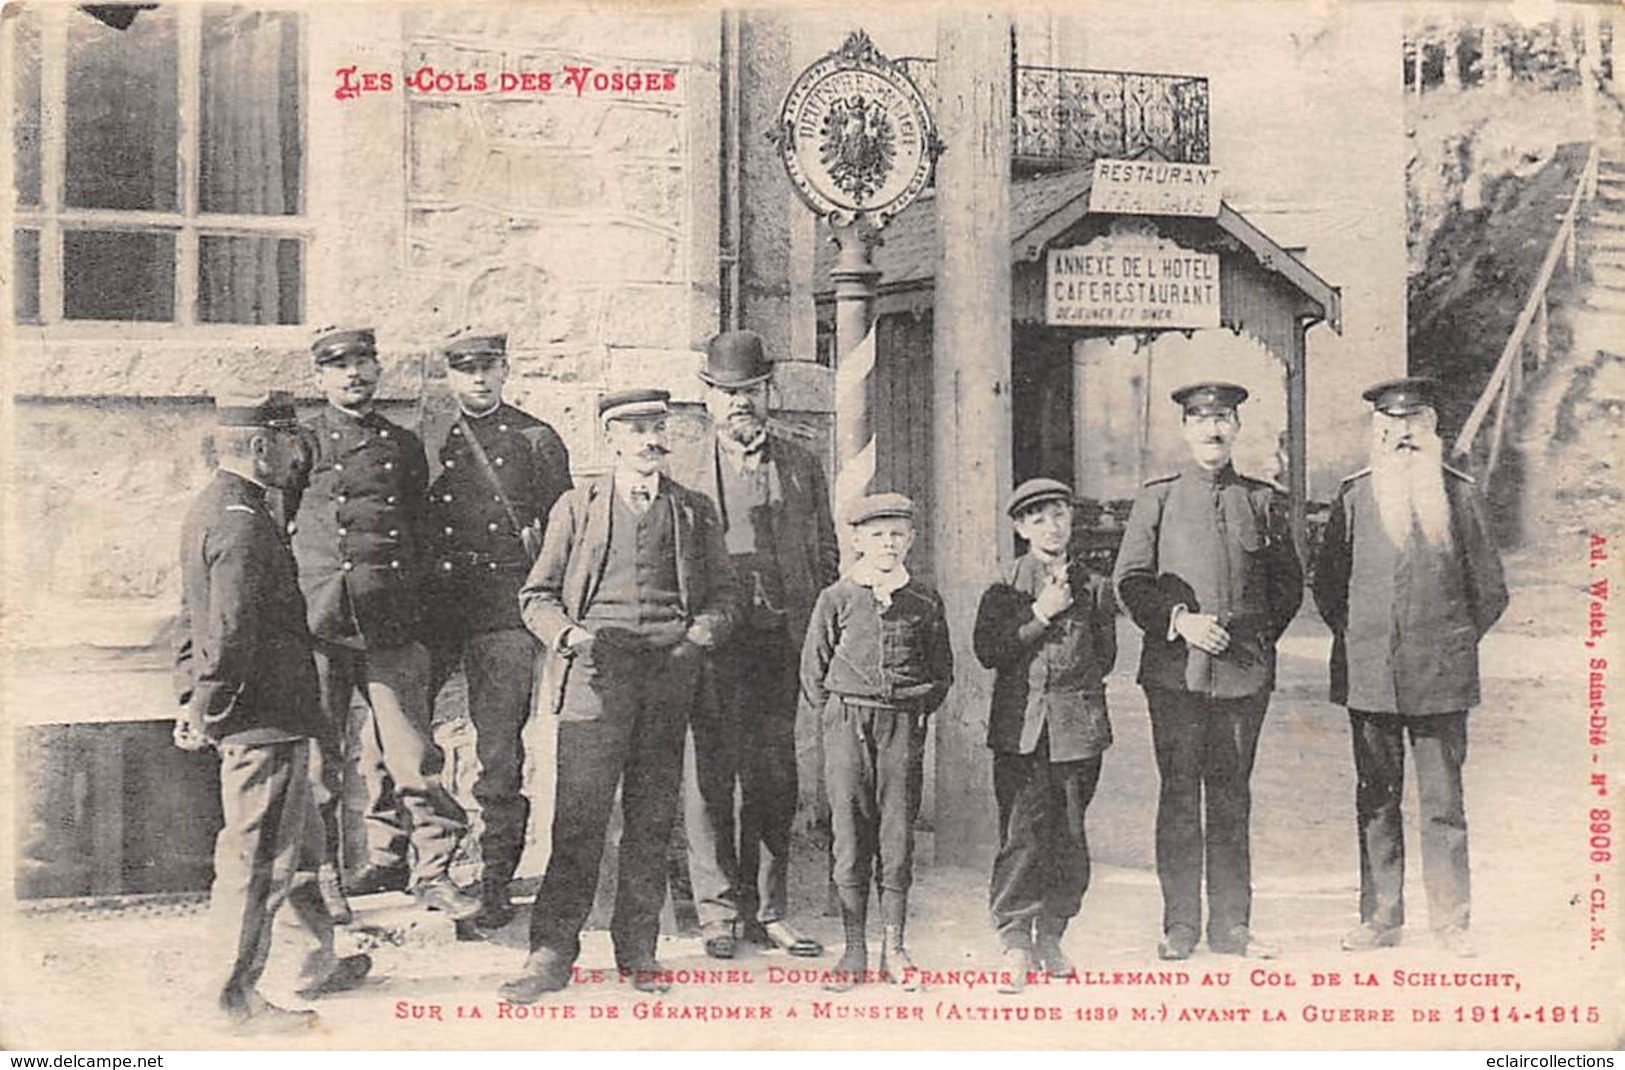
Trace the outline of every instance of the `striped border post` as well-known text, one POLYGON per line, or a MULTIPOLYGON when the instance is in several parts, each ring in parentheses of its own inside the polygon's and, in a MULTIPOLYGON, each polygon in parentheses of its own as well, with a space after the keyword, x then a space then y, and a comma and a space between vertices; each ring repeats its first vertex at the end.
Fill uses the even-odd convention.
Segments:
MULTIPOLYGON (((878 242, 878 233, 860 223, 833 227, 840 254, 831 274, 836 302, 835 436, 836 452, 835 504, 838 510, 869 491, 876 472, 876 446, 871 413, 872 383, 876 360, 875 307, 881 273, 872 262, 872 246, 878 242)), ((843 567, 849 565, 850 549, 842 539, 843 567)))

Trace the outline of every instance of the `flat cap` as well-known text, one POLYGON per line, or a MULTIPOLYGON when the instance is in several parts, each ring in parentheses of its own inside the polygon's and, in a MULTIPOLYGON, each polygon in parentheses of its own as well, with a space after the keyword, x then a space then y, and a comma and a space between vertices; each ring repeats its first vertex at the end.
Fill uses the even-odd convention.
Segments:
POLYGON ((901 493, 887 492, 862 497, 850 503, 843 511, 843 522, 850 526, 856 526, 876 519, 905 519, 912 522, 915 515, 915 505, 911 499, 901 493))
POLYGON ((1032 508, 1053 501, 1063 501, 1071 505, 1073 498, 1072 489, 1063 482, 1049 478, 1034 478, 1025 481, 1018 486, 1007 503, 1007 514, 1013 519, 1017 519, 1032 508))
POLYGON ((1374 384, 1362 393, 1364 400, 1372 403, 1376 411, 1395 416, 1410 415, 1424 408, 1437 408, 1438 383, 1434 379, 1423 377, 1404 377, 1374 384))
POLYGON ((765 381, 773 375, 773 364, 767 359, 762 338, 755 332, 747 330, 736 330, 719 333, 707 342, 707 361, 697 376, 708 385, 726 388, 741 388, 765 381))
POLYGON ((599 421, 606 423, 615 420, 642 416, 663 415, 668 414, 670 395, 668 391, 655 389, 632 389, 605 394, 598 402, 599 421))
POLYGON ((507 335, 503 333, 484 335, 461 335, 445 343, 442 347, 448 366, 454 369, 463 370, 483 360, 506 358, 507 335))
POLYGON ((321 334, 310 346, 316 365, 323 365, 336 362, 350 355, 376 355, 377 351, 375 332, 373 328, 356 328, 331 330, 321 334))
POLYGON ((1170 396, 1186 413, 1198 410, 1233 410, 1250 395, 1244 387, 1233 383, 1218 381, 1206 381, 1189 384, 1173 391, 1170 396))
POLYGON ((216 422, 221 427, 260 427, 293 428, 298 427, 292 394, 283 390, 272 390, 258 393, 230 394, 222 393, 215 396, 216 422))

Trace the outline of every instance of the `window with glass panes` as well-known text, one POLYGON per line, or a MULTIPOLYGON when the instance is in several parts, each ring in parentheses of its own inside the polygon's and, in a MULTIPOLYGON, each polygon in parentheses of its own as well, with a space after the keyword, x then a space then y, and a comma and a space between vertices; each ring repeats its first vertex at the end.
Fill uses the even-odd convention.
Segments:
POLYGON ((303 322, 308 223, 306 219, 302 26, 299 14, 220 5, 70 6, 38 3, 13 6, 10 47, 13 84, 15 229, 13 235, 16 320, 47 325, 78 321, 277 325, 303 322))

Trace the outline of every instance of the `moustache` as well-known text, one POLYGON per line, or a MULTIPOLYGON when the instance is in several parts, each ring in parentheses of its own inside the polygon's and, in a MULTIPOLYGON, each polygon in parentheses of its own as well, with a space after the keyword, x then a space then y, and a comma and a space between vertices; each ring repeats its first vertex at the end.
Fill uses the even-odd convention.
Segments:
POLYGON ((643 457, 658 457, 668 455, 670 451, 667 447, 652 445, 643 448, 639 451, 638 456, 643 457))

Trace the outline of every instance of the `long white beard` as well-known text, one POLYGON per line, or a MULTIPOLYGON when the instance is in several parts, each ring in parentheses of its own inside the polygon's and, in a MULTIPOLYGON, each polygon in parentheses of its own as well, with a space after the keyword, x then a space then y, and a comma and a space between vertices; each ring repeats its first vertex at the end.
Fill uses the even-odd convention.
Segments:
POLYGON ((1427 546, 1446 550, 1451 544, 1450 514, 1442 467, 1442 443, 1436 433, 1416 433, 1413 439, 1420 448, 1416 450, 1398 450, 1378 432, 1372 448, 1372 484, 1383 532, 1394 545, 1403 549, 1415 532, 1427 546))

